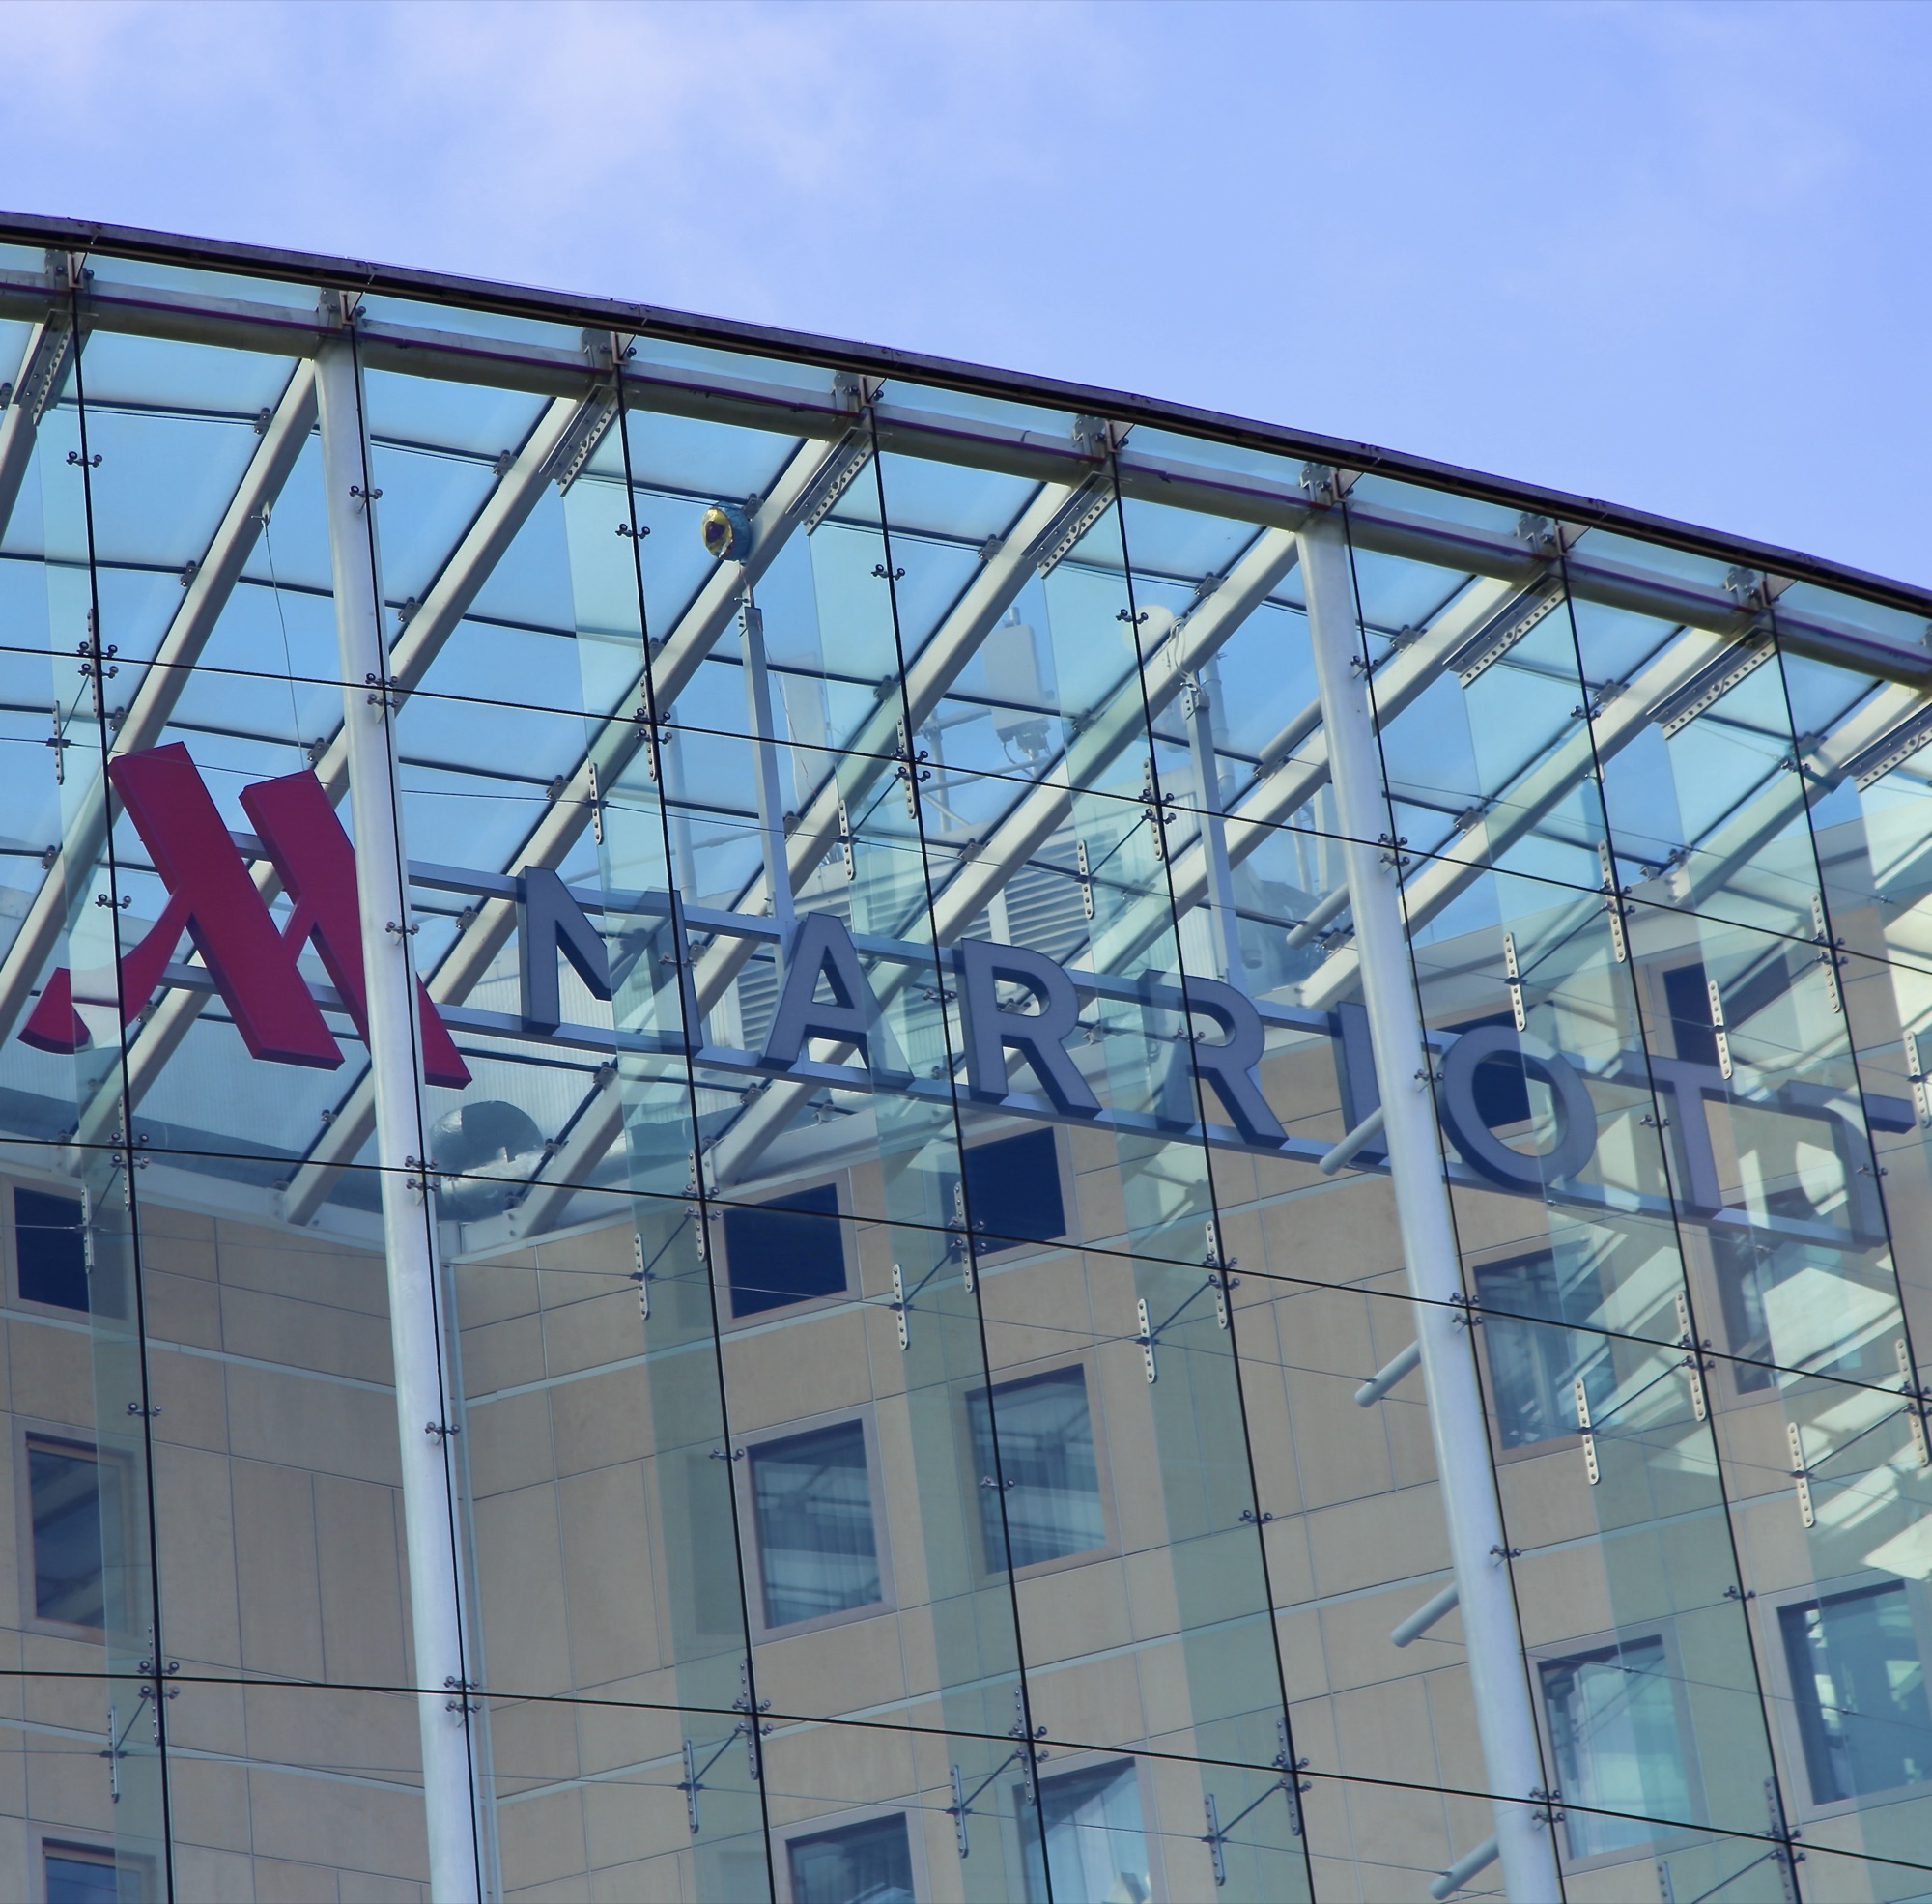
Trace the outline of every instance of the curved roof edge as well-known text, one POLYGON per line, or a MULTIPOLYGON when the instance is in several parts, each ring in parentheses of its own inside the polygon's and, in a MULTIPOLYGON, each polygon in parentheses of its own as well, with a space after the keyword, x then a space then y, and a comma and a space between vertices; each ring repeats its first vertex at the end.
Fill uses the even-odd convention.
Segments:
POLYGON ((616 299, 513 285, 457 274, 221 240, 210 240, 90 220, 0 211, 0 242, 83 252, 98 249, 152 262, 234 271, 339 289, 459 303, 516 317, 632 331, 712 348, 754 353, 881 377, 911 377, 985 396, 1092 413, 1460 493, 1574 524, 1625 532, 1714 558, 1747 564, 1776 576, 1837 588, 1932 619, 1932 590, 1789 548, 1714 530, 1650 512, 1375 445, 1095 385, 1001 369, 931 355, 616 299))

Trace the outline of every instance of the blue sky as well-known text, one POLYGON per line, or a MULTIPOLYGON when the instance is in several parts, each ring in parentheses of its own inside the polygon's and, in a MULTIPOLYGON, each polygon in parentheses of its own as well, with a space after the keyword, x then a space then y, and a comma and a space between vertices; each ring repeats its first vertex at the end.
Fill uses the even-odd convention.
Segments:
POLYGON ((0 116, 0 200, 13 207, 422 265, 815 329, 1181 399, 1551 483, 1932 584, 1928 507, 1932 11, 1912 5, 701 5, 469 4, 16 4, 4 14, 12 84, 0 116))

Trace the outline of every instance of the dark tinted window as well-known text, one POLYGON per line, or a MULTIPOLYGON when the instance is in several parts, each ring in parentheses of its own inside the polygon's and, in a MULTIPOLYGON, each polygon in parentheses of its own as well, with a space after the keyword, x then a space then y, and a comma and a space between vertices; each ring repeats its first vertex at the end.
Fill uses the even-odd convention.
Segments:
MULTIPOLYGON (((1499 1054, 1478 1065, 1472 1082, 1475 1106, 1485 1124, 1492 1130, 1528 1121, 1531 1113, 1526 1077, 1519 1061, 1513 1055, 1506 1057, 1499 1054)), ((1462 1034, 1493 1025, 1515 1030, 1514 1014, 1503 1012, 1465 1021, 1448 1029, 1462 1034)))
POLYGON ((963 1152, 966 1204, 976 1230, 986 1232, 991 1249, 1010 1240, 1051 1241, 1064 1236, 1066 1230, 1055 1138, 1051 1130, 1039 1129, 980 1145, 963 1152))
POLYGON ((911 1904, 914 1897, 909 1845, 904 1818, 896 1815, 836 1831, 791 1840, 787 1851, 793 1904, 911 1904))
POLYGON ((29 1444, 28 1456, 34 1556, 35 1605, 38 1616, 95 1628, 105 1625, 102 1559, 101 1467, 90 1455, 51 1446, 29 1444))
POLYGON ((14 1230, 20 1298, 84 1312, 89 1306, 82 1208, 80 1200, 16 1187, 14 1193, 14 1230))
POLYGON ((835 1185, 825 1185, 791 1194, 767 1205, 726 1210, 723 1218, 732 1316, 743 1317, 811 1298, 839 1293, 846 1288, 844 1245, 835 1185))
POLYGON ((1683 1060, 1710 1066, 1718 1065, 1717 1036, 1712 1022, 1707 971, 1701 961, 1663 972, 1662 980, 1676 1055, 1683 1060))

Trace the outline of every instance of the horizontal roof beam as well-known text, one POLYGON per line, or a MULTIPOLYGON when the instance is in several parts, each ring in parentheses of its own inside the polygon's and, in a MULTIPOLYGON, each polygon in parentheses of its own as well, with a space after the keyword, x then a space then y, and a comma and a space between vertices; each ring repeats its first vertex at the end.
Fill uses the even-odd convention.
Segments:
MULTIPOLYGON (((297 355, 313 355, 332 329, 323 312, 117 284, 96 276, 80 295, 85 325, 297 355)), ((554 395, 577 390, 596 352, 369 321, 358 327, 366 362, 414 374, 554 395)), ((798 436, 838 437, 852 421, 849 404, 830 383, 823 396, 791 386, 657 365, 625 365, 621 372, 626 405, 798 436)), ((878 406, 882 446, 901 453, 1020 474, 1035 480, 1072 480, 1094 465, 1090 442, 884 401, 878 406)), ((1119 457, 1122 495, 1270 526, 1293 528, 1305 521, 1313 499, 1295 483, 1161 458, 1127 448, 1119 457)), ((1350 532, 1364 549, 1505 579, 1525 579, 1538 558, 1520 537, 1351 499, 1350 532)), ((1571 586, 1578 597, 1727 633, 1740 608, 1721 588, 1585 556, 1571 564, 1571 586)), ((1888 640, 1813 610, 1778 611, 1779 638, 1796 651, 1889 679, 1932 687, 1932 650, 1888 640)), ((1829 573, 1832 565, 1739 540, 1729 551, 1777 576, 1796 575, 1932 616, 1932 594, 1874 579, 1829 573)), ((1519 499, 1558 519, 1682 545, 1662 532, 1673 526, 1593 502, 1566 516, 1562 498, 1523 486, 1519 499)), ((0 313, 39 322, 46 313, 47 284, 41 275, 0 271, 0 313)), ((1379 451, 1358 467, 1400 476, 1379 451)), ((1699 534, 1695 541, 1719 546, 1724 539, 1699 534)))

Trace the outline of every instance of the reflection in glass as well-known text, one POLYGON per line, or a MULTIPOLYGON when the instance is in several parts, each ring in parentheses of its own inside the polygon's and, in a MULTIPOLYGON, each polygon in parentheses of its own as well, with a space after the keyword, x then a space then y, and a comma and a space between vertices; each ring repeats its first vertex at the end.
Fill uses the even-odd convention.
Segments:
POLYGON ((1597 1328, 1562 1325, 1598 1323, 1603 1292, 1597 1264, 1579 1251, 1546 1252, 1475 1269, 1480 1305, 1487 1313, 1485 1336, 1499 1440, 1504 1448, 1520 1448, 1577 1432, 1574 1382, 1582 1378, 1594 1417, 1605 1407, 1618 1383, 1606 1337, 1597 1328))
MULTIPOLYGON (((1145 1904, 1151 1891, 1136 1772, 1132 1764, 1117 1764, 1039 1780, 1040 1833, 1046 1842, 1042 1859, 1037 1834, 1022 1831, 1027 1850, 1027 1897, 1034 1904, 1145 1904)), ((1021 1792, 1022 1826, 1031 1824, 1021 1792)))
POLYGON ((863 1425, 855 1421, 801 1435, 764 1443, 751 1450, 752 1485, 763 1582, 765 1624, 776 1628, 878 1603, 882 1598, 863 1425))
POLYGON ((106 1625, 101 1515, 114 1491, 95 1454, 78 1448, 33 1442, 28 1449, 36 1612, 40 1617, 98 1629, 106 1625))
POLYGON ((1920 1657, 1904 1584, 1897 1582, 1837 1594, 1781 1608, 1779 1617, 1813 1802, 1823 1804, 1920 1782, 1932 1775, 1932 1727, 1920 1657))
POLYGON ((914 1895, 910 1851, 904 1816, 897 1815, 791 1840, 786 1848, 793 1904, 913 1904, 914 1895))
POLYGON ((143 1904, 146 1892, 141 1871, 133 1866, 118 1866, 112 1854, 84 1846, 48 1845, 43 1849, 46 1904, 143 1904))
POLYGON ((1102 1547, 1105 1531, 1084 1372, 1076 1367, 993 1387, 990 1407, 985 1390, 969 1397, 974 1455, 980 1478, 981 1528, 987 1569, 1003 1568, 1006 1543, 1010 1542, 1012 1567, 1020 1568, 1102 1547), (1004 1540, 996 1475, 1006 1484, 1004 1540))
POLYGON ((1566 1810, 1566 1844, 1572 1858, 1587 1858, 1643 1843, 1658 1833, 1652 1820, 1690 1817, 1690 1800, 1673 1691, 1667 1677, 1663 1642, 1654 1636, 1541 1664, 1541 1682, 1566 1810))

